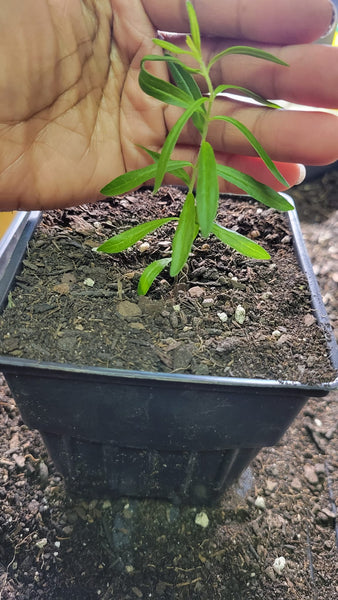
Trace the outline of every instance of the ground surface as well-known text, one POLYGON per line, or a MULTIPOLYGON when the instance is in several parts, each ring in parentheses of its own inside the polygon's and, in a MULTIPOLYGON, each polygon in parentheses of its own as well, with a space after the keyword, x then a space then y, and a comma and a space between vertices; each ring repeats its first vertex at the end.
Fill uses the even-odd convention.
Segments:
MULTIPOLYGON (((62 482, 49 460, 38 433, 29 431, 23 424, 3 380, 0 389, 0 493, 1 503, 0 524, 0 600, 46 599, 51 600, 135 599, 139 598, 172 599, 286 600, 291 599, 338 600, 336 506, 338 499, 337 392, 324 399, 311 400, 277 447, 263 450, 237 486, 232 489, 217 508, 176 507, 160 501, 73 501, 66 497, 62 482)), ((338 174, 334 172, 310 184, 304 184, 294 192, 305 235, 330 318, 337 328, 338 318, 338 256, 337 237, 338 215, 338 174)))

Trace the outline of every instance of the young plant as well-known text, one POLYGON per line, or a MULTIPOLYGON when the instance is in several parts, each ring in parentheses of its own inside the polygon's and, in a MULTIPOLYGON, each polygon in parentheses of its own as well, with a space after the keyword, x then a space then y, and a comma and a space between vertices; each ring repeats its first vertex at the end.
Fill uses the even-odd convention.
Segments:
POLYGON ((154 280, 164 268, 170 264, 170 274, 173 278, 181 271, 187 261, 197 234, 206 238, 212 233, 223 242, 242 254, 255 259, 270 259, 269 254, 255 242, 236 232, 223 227, 216 222, 219 199, 219 176, 235 185, 263 204, 285 212, 294 207, 272 188, 257 181, 252 177, 233 168, 217 163, 213 149, 207 139, 210 124, 215 121, 223 121, 231 124, 241 131, 267 167, 283 185, 288 185, 268 155, 251 132, 239 121, 229 116, 213 115, 212 109, 217 96, 229 90, 271 108, 279 107, 246 88, 228 84, 220 85, 214 88, 210 76, 210 70, 223 56, 231 54, 244 54, 288 66, 283 61, 260 49, 243 46, 230 47, 212 57, 207 65, 203 59, 199 26, 193 6, 189 0, 186 4, 190 25, 190 33, 186 38, 186 49, 181 48, 162 39, 154 39, 153 42, 164 50, 164 55, 147 55, 142 59, 139 80, 140 87, 147 94, 166 103, 181 107, 185 110, 168 134, 160 154, 143 147, 153 161, 151 165, 120 175, 101 190, 104 195, 120 195, 140 186, 154 177, 154 194, 158 191, 166 173, 171 173, 181 180, 187 189, 186 197, 180 213, 177 217, 162 218, 138 225, 112 237, 96 249, 101 252, 118 253, 128 248, 156 229, 171 221, 177 221, 177 227, 173 237, 171 257, 156 260, 146 267, 139 280, 138 291, 140 295, 146 294, 154 280), (170 159, 183 128, 190 117, 200 136, 199 152, 195 163, 170 159), (146 61, 166 61, 174 83, 167 82, 149 73, 145 68, 146 61), (203 96, 192 75, 198 75, 204 78, 209 93, 203 96), (176 55, 191 56, 196 62, 196 68, 187 67, 176 55))

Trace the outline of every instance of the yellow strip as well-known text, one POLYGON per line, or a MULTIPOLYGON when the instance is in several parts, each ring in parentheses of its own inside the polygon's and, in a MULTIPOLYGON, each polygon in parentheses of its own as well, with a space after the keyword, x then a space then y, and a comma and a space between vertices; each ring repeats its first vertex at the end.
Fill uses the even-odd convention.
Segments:
POLYGON ((334 36, 332 44, 334 46, 338 46, 338 26, 337 26, 334 36))
POLYGON ((12 212, 0 212, 0 239, 1 239, 8 228, 10 224, 14 218, 16 214, 15 210, 12 212))

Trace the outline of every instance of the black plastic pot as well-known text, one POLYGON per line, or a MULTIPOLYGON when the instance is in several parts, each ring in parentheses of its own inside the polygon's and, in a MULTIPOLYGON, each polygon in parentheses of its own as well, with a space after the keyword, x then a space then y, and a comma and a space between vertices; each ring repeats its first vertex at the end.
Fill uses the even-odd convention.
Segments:
POLYGON ((328 165, 318 166, 306 166, 306 181, 311 181, 319 178, 324 176, 327 173, 329 173, 338 169, 338 161, 328 165))
MULTIPOLYGON (((167 498, 173 501, 206 504, 213 502, 228 488, 262 447, 276 444, 309 397, 323 396, 338 385, 338 380, 308 387, 295 381, 281 381, 142 372, 47 363, 9 357, 0 357, 0 364, 26 424, 39 430, 57 468, 64 477, 68 491, 89 496, 105 495, 167 498)), ((308 278, 314 306, 320 326, 325 330, 333 366, 338 368, 338 351, 304 245, 296 213, 289 216, 300 263, 308 278)), ((4 303, 20 265, 28 241, 39 218, 39 213, 30 214, 23 231, 16 238, 10 257, 0 246, 0 260, 3 270, 0 286, 0 303, 4 303)))
POLYGON ((28 243, 40 218, 41 213, 37 211, 27 212, 22 211, 17 213, 0 240, 0 309, 6 300, 9 292, 13 283, 13 274, 20 268, 21 262, 26 252, 28 243))

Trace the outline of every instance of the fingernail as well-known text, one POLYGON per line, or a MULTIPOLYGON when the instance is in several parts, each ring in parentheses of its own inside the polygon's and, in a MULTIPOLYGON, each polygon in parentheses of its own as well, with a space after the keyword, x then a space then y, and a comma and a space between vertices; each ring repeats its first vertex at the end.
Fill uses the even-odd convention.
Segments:
POLYGON ((304 165, 302 164, 298 164, 299 170, 299 175, 297 180, 295 184, 296 185, 297 185, 301 184, 304 180, 306 176, 306 169, 304 165))
POLYGON ((331 28, 337 21, 337 5, 331 0, 332 9, 332 13, 331 28))
POLYGON ((332 9, 332 16, 331 21, 329 27, 327 31, 320 39, 322 39, 329 35, 334 30, 337 23, 338 18, 337 7, 332 1, 333 0, 330 0, 331 5, 332 9))

